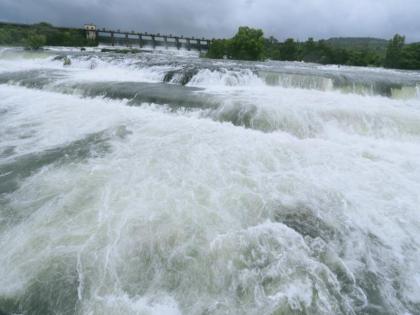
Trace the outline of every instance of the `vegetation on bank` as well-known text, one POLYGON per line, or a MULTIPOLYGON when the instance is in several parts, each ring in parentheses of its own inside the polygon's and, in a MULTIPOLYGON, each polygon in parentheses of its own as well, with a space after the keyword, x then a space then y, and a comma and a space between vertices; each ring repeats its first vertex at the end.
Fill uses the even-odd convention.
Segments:
POLYGON ((315 41, 312 37, 304 42, 298 42, 290 38, 283 42, 279 41, 273 37, 268 38, 264 38, 262 30, 254 29, 247 27, 240 27, 237 33, 232 39, 215 40, 212 42, 206 57, 218 59, 224 58, 243 60, 262 60, 266 59, 288 61, 301 61, 318 63, 323 64, 332 64, 358 66, 381 66, 389 68, 404 69, 420 69, 420 43, 410 44, 405 44, 405 38, 397 34, 392 40, 388 41, 379 39, 367 38, 338 38, 315 41))
MULTIPOLYGON (((420 69, 420 43, 406 44, 405 37, 397 34, 389 41, 372 38, 334 38, 316 41, 312 37, 302 43, 290 38, 281 43, 273 37, 265 38, 262 30, 245 27, 240 27, 236 35, 232 39, 213 40, 205 57, 219 59, 224 58, 242 60, 250 60, 254 61, 266 59, 288 61, 300 61, 329 64, 360 66, 382 66, 387 68, 404 69, 420 69)), ((32 49, 38 49, 45 45, 52 46, 70 46, 74 47, 97 46, 99 42, 86 39, 84 29, 57 28, 47 23, 43 22, 38 24, 28 25, 15 25, 4 23, 0 25, 0 45, 15 45, 22 46, 32 49)))
POLYGON ((44 22, 35 24, 29 26, 23 25, 22 26, 16 25, 4 24, 0 25, 0 45, 12 45, 23 46, 32 49, 38 49, 45 45, 52 46, 69 46, 73 47, 96 46, 97 42, 86 39, 85 30, 79 29, 57 28, 47 23, 44 22))
POLYGON ((206 56, 210 58, 219 59, 225 58, 241 60, 262 60, 266 58, 265 39, 264 39, 262 30, 249 28, 250 27, 240 27, 236 35, 231 39, 224 39, 212 41, 206 56))

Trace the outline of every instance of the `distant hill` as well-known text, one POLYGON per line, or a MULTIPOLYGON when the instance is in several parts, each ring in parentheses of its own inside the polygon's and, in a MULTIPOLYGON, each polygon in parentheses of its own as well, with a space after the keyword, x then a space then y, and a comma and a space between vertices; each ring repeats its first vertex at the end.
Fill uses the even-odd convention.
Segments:
POLYGON ((384 39, 377 38, 361 37, 339 37, 335 38, 331 38, 326 40, 325 42, 330 45, 336 48, 347 49, 356 49, 374 51, 381 55, 385 55, 386 51, 389 41, 384 39))

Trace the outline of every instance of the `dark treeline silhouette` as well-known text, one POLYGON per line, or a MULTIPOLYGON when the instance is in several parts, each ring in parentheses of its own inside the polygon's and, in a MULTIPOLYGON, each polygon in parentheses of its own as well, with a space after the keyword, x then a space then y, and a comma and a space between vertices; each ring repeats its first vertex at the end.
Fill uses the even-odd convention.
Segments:
POLYGON ((246 27, 240 27, 236 35, 231 39, 217 40, 213 41, 206 57, 219 59, 223 58, 243 60, 262 60, 266 59, 286 61, 301 61, 318 63, 323 64, 332 64, 358 66, 368 66, 383 67, 401 69, 420 69, 420 43, 410 44, 405 44, 405 38, 397 34, 393 39, 388 42, 384 40, 364 38, 354 39, 336 39, 314 41, 313 37, 303 42, 298 42, 290 38, 282 42, 279 41, 273 37, 265 38, 262 31, 246 27))

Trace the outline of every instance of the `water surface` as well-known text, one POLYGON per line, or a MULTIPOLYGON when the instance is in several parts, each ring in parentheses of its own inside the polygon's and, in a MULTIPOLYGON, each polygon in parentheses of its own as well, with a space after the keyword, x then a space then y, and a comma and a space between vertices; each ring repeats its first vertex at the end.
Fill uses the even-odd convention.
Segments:
POLYGON ((420 314, 420 72, 275 62, 255 63, 199 59, 194 53, 170 51, 129 55, 61 50, 32 53, 13 48, 0 48, 0 314, 420 314), (73 64, 64 68, 62 58, 68 54, 73 64))

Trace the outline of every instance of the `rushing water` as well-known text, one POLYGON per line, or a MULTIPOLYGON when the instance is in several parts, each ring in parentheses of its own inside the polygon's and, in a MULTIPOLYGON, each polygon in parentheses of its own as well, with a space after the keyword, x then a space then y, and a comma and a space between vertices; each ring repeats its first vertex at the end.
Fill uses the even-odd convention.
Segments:
POLYGON ((420 314, 420 73, 291 63, 244 63, 200 59, 192 53, 162 52, 122 55, 112 53, 56 51, 32 53, 10 48, 0 48, 0 314, 372 314, 420 314), (72 66, 62 67, 65 54, 72 59, 72 66))

